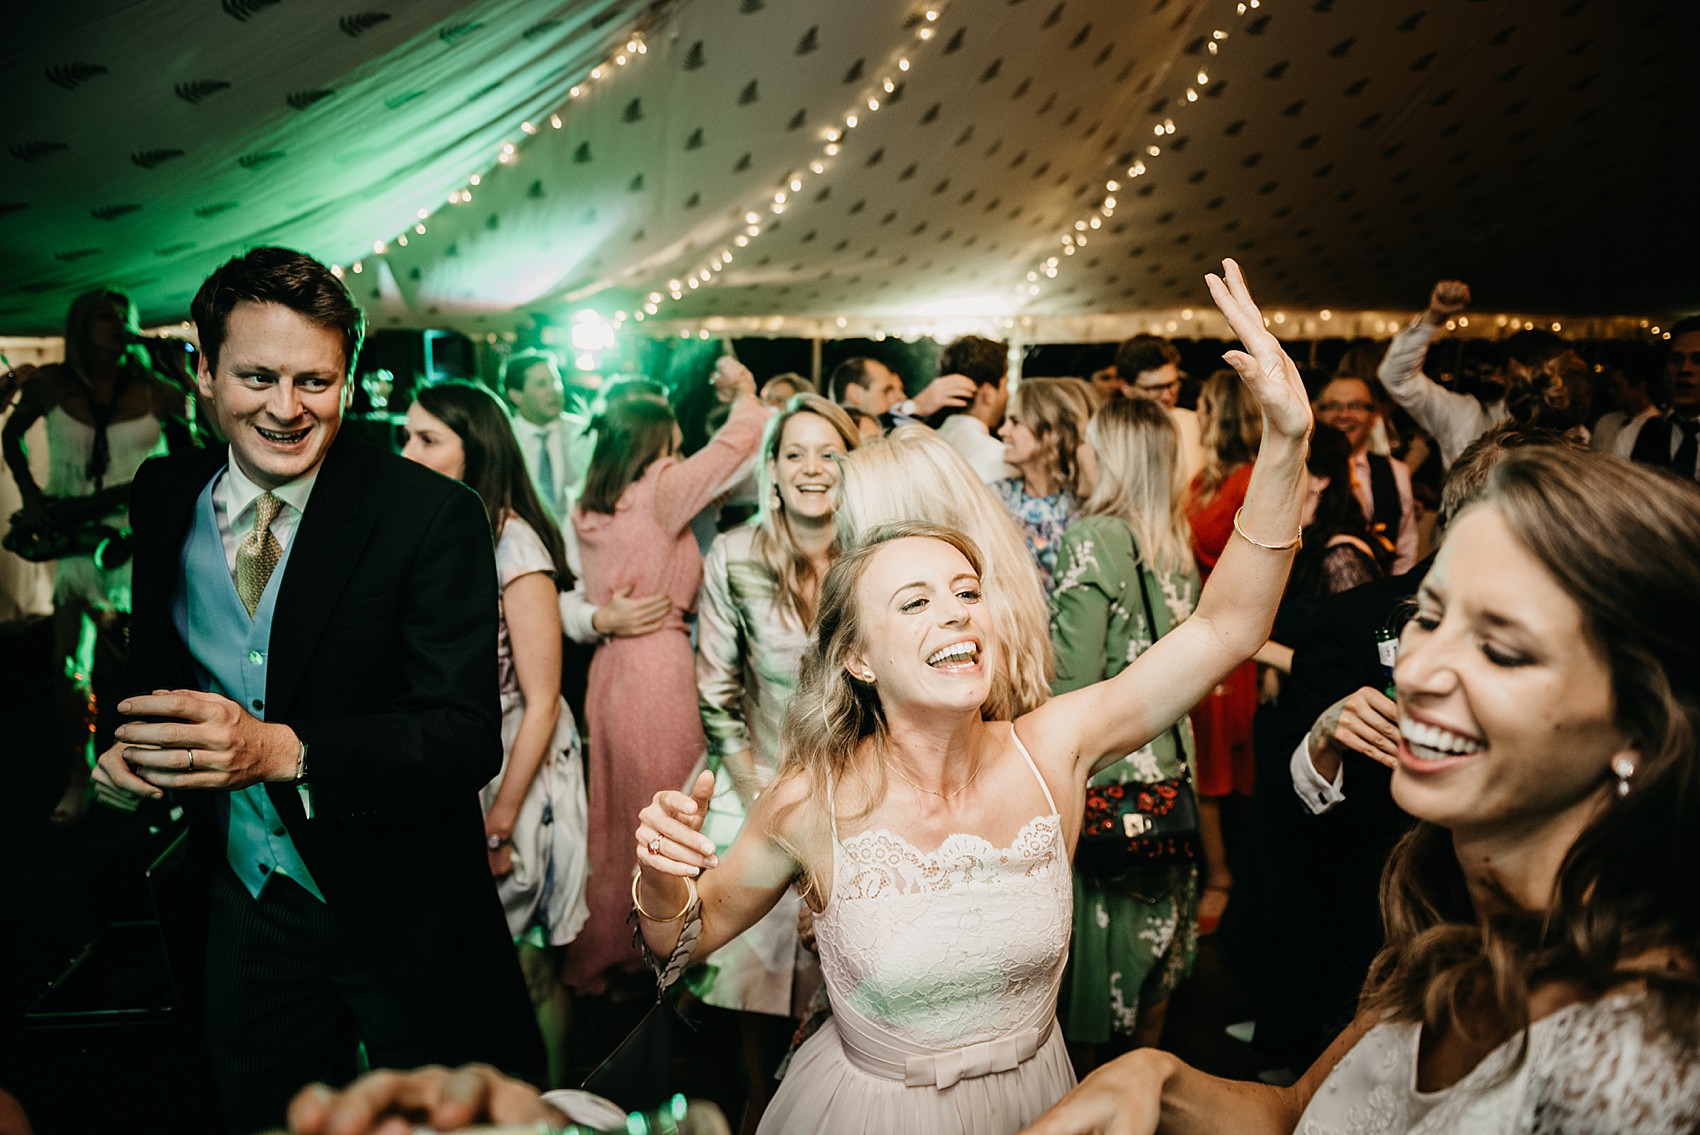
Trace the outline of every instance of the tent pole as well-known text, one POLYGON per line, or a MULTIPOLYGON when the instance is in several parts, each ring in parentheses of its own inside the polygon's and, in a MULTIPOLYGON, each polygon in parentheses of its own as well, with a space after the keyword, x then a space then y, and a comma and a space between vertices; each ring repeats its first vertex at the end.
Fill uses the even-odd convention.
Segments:
POLYGON ((810 378, 819 389, 821 382, 823 340, 817 336, 810 339, 811 349, 811 369, 810 378))

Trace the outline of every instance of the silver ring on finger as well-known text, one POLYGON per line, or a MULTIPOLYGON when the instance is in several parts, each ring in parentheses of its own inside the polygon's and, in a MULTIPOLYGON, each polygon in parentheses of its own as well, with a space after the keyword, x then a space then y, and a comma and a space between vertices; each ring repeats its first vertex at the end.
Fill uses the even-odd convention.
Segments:
POLYGON ((645 846, 652 856, 659 855, 662 841, 661 836, 656 836, 645 846))
POLYGON ((195 751, 192 749, 187 750, 188 762, 186 767, 186 771, 193 772, 195 767, 195 751))

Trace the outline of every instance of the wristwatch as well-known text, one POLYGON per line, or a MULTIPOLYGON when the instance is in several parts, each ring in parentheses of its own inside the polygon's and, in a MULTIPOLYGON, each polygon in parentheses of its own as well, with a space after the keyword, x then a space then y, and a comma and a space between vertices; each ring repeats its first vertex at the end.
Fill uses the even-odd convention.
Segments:
POLYGON ((511 844, 511 837, 503 837, 492 833, 487 835, 486 840, 487 849, 492 852, 499 850, 503 847, 511 844))

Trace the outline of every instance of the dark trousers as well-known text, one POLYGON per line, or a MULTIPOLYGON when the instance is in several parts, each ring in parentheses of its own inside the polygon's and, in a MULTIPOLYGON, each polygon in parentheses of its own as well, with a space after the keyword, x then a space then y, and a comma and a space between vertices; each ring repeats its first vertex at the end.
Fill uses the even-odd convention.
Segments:
POLYGON ((285 876, 273 875, 256 901, 228 868, 221 868, 212 887, 205 980, 205 1015, 213 1074, 228 1135, 246 1135, 264 1129, 283 1128, 287 1103, 302 1086, 314 1081, 343 1084, 354 1073, 356 1042, 364 1043, 372 1067, 409 1067, 429 1061, 419 1042, 432 1031, 428 1023, 414 1019, 417 1009, 386 984, 380 959, 350 941, 325 905, 285 876))

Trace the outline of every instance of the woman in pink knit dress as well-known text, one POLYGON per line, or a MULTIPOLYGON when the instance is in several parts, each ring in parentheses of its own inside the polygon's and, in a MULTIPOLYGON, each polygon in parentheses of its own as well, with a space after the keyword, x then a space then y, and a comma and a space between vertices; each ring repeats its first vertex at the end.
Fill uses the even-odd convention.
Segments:
POLYGON ((693 654, 685 615, 695 607, 702 576, 702 557, 690 526, 693 517, 721 493, 755 451, 770 410, 759 401, 751 372, 731 359, 721 359, 713 380, 720 399, 733 403, 729 419, 703 449, 685 460, 677 456, 678 430, 671 410, 660 400, 634 399, 610 407, 604 413, 579 505, 572 514, 588 598, 599 605, 624 588, 637 595, 668 594, 673 610, 660 630, 636 637, 608 639, 599 646, 590 665, 586 698, 589 786, 590 918, 568 952, 564 978, 577 992, 594 995, 604 991, 609 969, 642 967, 627 921, 630 880, 636 865, 629 820, 661 789, 682 787, 706 746, 697 704, 693 654))

